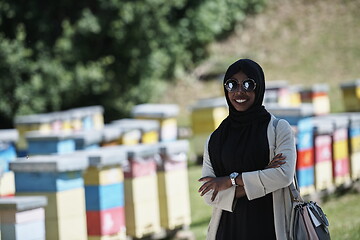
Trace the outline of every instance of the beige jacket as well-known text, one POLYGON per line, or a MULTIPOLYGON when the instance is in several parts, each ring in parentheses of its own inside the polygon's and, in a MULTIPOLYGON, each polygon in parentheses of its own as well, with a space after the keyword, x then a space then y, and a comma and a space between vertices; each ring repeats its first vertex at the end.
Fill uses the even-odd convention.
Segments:
MULTIPOLYGON (((272 193, 273 199, 275 231, 278 240, 283 240, 289 239, 289 228, 291 209, 291 200, 288 186, 291 184, 295 173, 296 157, 295 140, 294 133, 288 122, 284 120, 280 120, 277 125, 276 130, 273 125, 274 117, 272 115, 267 132, 270 150, 269 161, 278 153, 282 153, 286 158, 286 163, 280 167, 243 173, 242 177, 247 198, 250 200, 265 196, 268 193, 272 193)), ((214 201, 211 201, 212 190, 203 196, 206 203, 213 207, 213 211, 207 234, 207 240, 214 240, 216 236, 217 230, 221 216, 222 210, 232 211, 236 203, 235 194, 235 186, 223 191, 220 191, 214 201)), ((202 172, 202 176, 215 176, 209 157, 208 148, 208 140, 205 146, 202 172)))

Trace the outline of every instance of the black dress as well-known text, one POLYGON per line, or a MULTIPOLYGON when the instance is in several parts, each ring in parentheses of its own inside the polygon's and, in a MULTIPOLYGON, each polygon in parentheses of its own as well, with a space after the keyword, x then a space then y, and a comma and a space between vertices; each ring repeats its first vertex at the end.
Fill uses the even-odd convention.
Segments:
MULTIPOLYGON (((243 197, 237 200, 235 207, 233 212, 224 211, 223 210, 216 237, 217 240, 236 240, 240 239, 249 240, 261 240, 265 239, 267 240, 276 239, 274 224, 273 201, 271 193, 260 198, 248 201, 247 197, 243 197)), ((267 137, 263 141, 259 140, 258 145, 257 156, 265 155, 263 157, 259 157, 248 161, 249 157, 243 158, 239 157, 238 159, 223 163, 224 170, 229 172, 233 169, 237 169, 238 173, 262 169, 268 164, 268 148, 267 137)), ((223 146, 225 152, 228 152, 234 149, 234 137, 229 141, 225 140, 225 144, 223 146)), ((241 145, 248 144, 241 140, 245 139, 242 136, 248 132, 250 125, 246 130, 242 131, 238 129, 231 129, 239 133, 239 140, 242 144, 241 145)), ((252 154, 252 148, 245 146, 244 148, 240 147, 240 149, 246 149, 244 155, 252 154)), ((257 131, 262 132, 267 129, 261 125, 257 125, 257 131)), ((223 157, 222 159, 229 159, 229 154, 224 153, 228 158, 223 157)), ((248 141, 249 145, 252 141, 248 141)), ((260 134, 259 135, 264 136, 264 134, 260 134)))

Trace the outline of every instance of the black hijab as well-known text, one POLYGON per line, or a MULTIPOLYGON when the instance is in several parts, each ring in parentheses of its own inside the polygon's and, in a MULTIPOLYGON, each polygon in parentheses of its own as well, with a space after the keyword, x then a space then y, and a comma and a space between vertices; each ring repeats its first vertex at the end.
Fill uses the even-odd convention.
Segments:
POLYGON ((265 91, 265 78, 262 68, 255 62, 249 59, 241 59, 229 66, 224 77, 224 82, 238 72, 242 72, 250 78, 254 79, 256 83, 255 96, 255 100, 252 106, 245 111, 241 112, 236 110, 232 105, 228 97, 225 87, 224 91, 229 110, 229 115, 212 134, 210 138, 208 147, 210 159, 216 176, 226 176, 235 171, 241 173, 243 172, 264 169, 269 160, 269 149, 267 135, 267 127, 270 120, 270 115, 262 105, 265 91))

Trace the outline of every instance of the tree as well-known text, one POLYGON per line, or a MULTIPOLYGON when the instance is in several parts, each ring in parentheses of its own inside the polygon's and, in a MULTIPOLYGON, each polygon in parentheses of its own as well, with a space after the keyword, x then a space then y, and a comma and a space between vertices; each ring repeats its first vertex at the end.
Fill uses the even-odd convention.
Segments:
POLYGON ((232 30, 235 24, 245 18, 246 14, 257 12, 264 4, 264 0, 180 0, 176 1, 154 0, 114 0, 42 1, 0 0, 0 117, 0 128, 10 126, 15 115, 53 111, 89 105, 103 105, 105 109, 105 119, 110 120, 128 115, 132 105, 149 101, 161 90, 162 82, 173 78, 175 74, 189 70, 200 60, 207 56, 206 45, 232 30))

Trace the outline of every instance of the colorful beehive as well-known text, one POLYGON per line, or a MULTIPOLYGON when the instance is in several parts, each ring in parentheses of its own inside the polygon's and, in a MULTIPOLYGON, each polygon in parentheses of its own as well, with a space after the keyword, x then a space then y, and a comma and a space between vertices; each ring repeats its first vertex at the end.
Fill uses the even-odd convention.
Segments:
POLYGON ((45 211, 46 239, 58 240, 79 239, 87 239, 84 182, 82 176, 82 171, 88 167, 88 160, 85 155, 76 154, 66 154, 64 155, 52 155, 31 157, 28 159, 24 158, 20 158, 10 164, 10 167, 15 173, 16 196, 46 196, 48 200, 48 204, 45 211))
POLYGON ((333 140, 332 147, 333 145, 333 176, 336 187, 345 184, 349 184, 351 180, 350 175, 350 158, 348 145, 349 141, 348 133, 349 121, 349 117, 345 115, 336 115, 332 114, 325 117, 326 119, 330 119, 334 125, 333 140))
POLYGON ((31 197, 22 197, 0 198, 0 239, 9 240, 45 240, 45 213, 44 208, 47 204, 47 200, 46 197, 36 196, 31 197))
POLYGON ((332 134, 334 130, 334 126, 331 120, 324 118, 320 120, 313 118, 314 130, 314 147, 315 155, 314 153, 315 159, 315 187, 317 191, 326 190, 332 190, 334 186, 333 180, 332 151, 332 134))
POLYGON ((300 106, 296 107, 283 107, 279 105, 278 105, 268 104, 270 105, 266 105, 267 110, 274 115, 279 118, 281 118, 287 120, 293 127, 297 126, 299 121, 304 118, 313 116, 313 108, 312 104, 301 104, 300 106))
POLYGON ((328 84, 322 83, 324 84, 315 84, 312 88, 312 101, 314 108, 314 114, 316 115, 320 115, 329 114, 330 112, 330 99, 328 94, 329 90, 329 88, 328 84))
POLYGON ((179 107, 174 104, 142 104, 135 106, 132 110, 132 115, 137 119, 146 119, 155 120, 159 121, 160 127, 160 141, 172 141, 177 139, 177 121, 176 117, 177 117, 179 111, 179 107))
POLYGON ((206 140, 209 136, 220 124, 228 115, 228 107, 225 98, 221 97, 222 98, 216 98, 202 99, 198 101, 195 105, 191 107, 191 112, 192 136, 191 140, 193 149, 196 155, 201 158, 206 140))
POLYGON ((89 167, 84 174, 86 203, 86 209, 88 233, 89 239, 103 239, 107 238, 116 239, 125 239, 126 234, 125 225, 124 183, 124 177, 120 164, 126 160, 126 153, 124 149, 118 148, 107 148, 106 147, 96 150, 87 151, 86 154, 89 158, 89 167))
POLYGON ((47 133, 51 132, 51 124, 52 118, 50 115, 46 114, 35 114, 33 115, 17 116, 15 119, 14 124, 18 132, 19 136, 19 138, 16 144, 17 149, 18 153, 18 156, 25 156, 27 155, 28 145, 26 139, 26 133, 30 131, 39 131, 43 133, 47 133))
POLYGON ((134 238, 140 238, 151 235, 160 231, 160 225, 159 206, 157 180, 155 155, 157 154, 157 146, 147 145, 142 145, 126 146, 127 157, 128 161, 123 165, 123 169, 125 178, 125 205, 126 227, 127 235, 134 238))
POLYGON ((189 226, 191 222, 190 200, 189 193, 188 173, 187 168, 187 157, 189 148, 189 144, 187 140, 177 140, 179 141, 168 142, 159 144, 159 152, 162 160, 158 162, 157 170, 158 188, 161 227, 171 230, 189 226), (176 183, 176 187, 174 187, 174 183, 176 183))
POLYGON ((312 118, 304 118, 299 121, 297 127, 297 156, 296 173, 301 193, 306 195, 311 193, 315 191, 314 166, 314 156, 313 133, 313 125, 312 118))
POLYGON ((111 123, 117 126, 125 132, 131 131, 133 130, 140 131, 140 139, 138 142, 145 144, 151 144, 159 142, 159 133, 160 127, 159 122, 155 120, 141 119, 132 119, 126 118, 128 119, 122 119, 114 121, 111 123))
POLYGON ((72 134, 75 141, 75 149, 78 150, 87 150, 99 148, 102 140, 102 131, 100 130, 85 130, 81 131, 78 131, 72 134))
POLYGON ((349 115, 350 122, 349 127, 349 144, 350 162, 351 176, 352 180, 356 180, 360 178, 360 113, 347 113, 347 115, 349 115))
POLYGON ((39 131, 31 131, 26 134, 26 139, 28 143, 28 155, 37 155, 58 154, 62 154, 74 152, 76 148, 75 140, 73 134, 69 133, 58 132, 58 133, 53 132, 49 133, 42 133, 39 131))
POLYGON ((360 79, 357 79, 352 82, 341 84, 342 93, 344 105, 345 107, 345 111, 350 112, 359 112, 360 110, 360 79))

